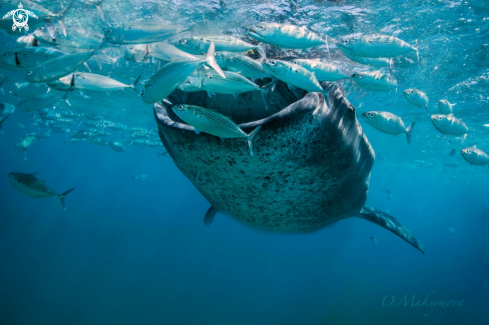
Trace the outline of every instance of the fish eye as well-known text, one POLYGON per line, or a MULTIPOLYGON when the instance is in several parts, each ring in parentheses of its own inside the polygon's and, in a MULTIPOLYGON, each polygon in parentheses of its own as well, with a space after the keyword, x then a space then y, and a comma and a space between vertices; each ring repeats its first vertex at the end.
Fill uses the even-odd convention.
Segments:
POLYGON ((437 118, 441 121, 444 119, 441 117, 437 118))
POLYGON ((187 43, 187 40, 185 39, 183 39, 179 42, 184 45, 185 44, 187 43))
POLYGON ((349 42, 350 41, 346 39, 342 42, 345 44, 348 44, 349 42))
POLYGON ((362 78, 363 78, 363 74, 359 74, 359 77, 362 78))
POLYGON ((177 108, 179 108, 179 110, 183 110, 183 106, 181 105, 177 108))
POLYGON ((30 76, 32 75, 32 71, 29 71, 27 75, 30 76))
POLYGON ((415 92, 412 90, 411 89, 410 94, 413 94, 415 92))
POLYGON ((471 150, 467 150, 467 153, 470 154, 471 152, 471 150))
POLYGON ((108 31, 107 29, 107 34, 110 34, 111 33, 111 29, 109 29, 108 31))
POLYGON ((376 116, 372 113, 369 114, 371 118, 374 118, 376 116))
POLYGON ((263 27, 265 26, 260 25, 259 25, 255 28, 262 30, 266 29, 263 27))

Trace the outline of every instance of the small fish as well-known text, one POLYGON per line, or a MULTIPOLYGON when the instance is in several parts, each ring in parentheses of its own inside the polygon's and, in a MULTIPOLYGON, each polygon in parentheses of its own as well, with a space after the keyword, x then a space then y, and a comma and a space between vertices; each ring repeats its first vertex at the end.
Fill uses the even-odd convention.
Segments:
POLYGON ((377 241, 371 234, 370 239, 372 241, 372 245, 375 246, 377 245, 377 241))
POLYGON ((208 50, 211 43, 214 42, 215 46, 215 51, 244 52, 255 49, 258 49, 258 46, 253 45, 231 36, 223 35, 203 35, 201 36, 194 36, 183 38, 173 43, 169 43, 179 49, 188 53, 193 54, 205 54, 208 50))
POLYGON ((0 133, 4 134, 3 133, 3 124, 6 119, 15 111, 15 106, 5 103, 0 103, 0 133))
POLYGON ((428 99, 427 95, 423 92, 417 89, 407 89, 403 91, 403 93, 404 97, 412 104, 419 107, 424 107, 428 113, 428 99))
POLYGON ((118 90, 126 88, 129 88, 137 92, 136 88, 135 88, 141 76, 137 77, 133 83, 129 85, 120 82, 109 77, 97 74, 77 72, 47 84, 58 90, 81 90, 105 92, 118 90))
POLYGON ((26 48, 23 48, 12 51, 6 52, 3 54, 1 59, 3 63, 13 67, 35 67, 48 61, 52 59, 67 54, 63 52, 55 49, 50 48, 38 47, 30 47, 26 48))
POLYGON ((318 60, 296 59, 291 62, 298 65, 299 65, 314 73, 315 76, 318 81, 334 81, 344 79, 349 79, 350 77, 345 75, 341 72, 339 68, 332 64, 324 63, 318 60))
POLYGON ((51 130, 50 130, 45 133, 40 132, 42 131, 37 131, 39 132, 28 134, 32 136, 33 136, 37 139, 45 139, 49 138, 51 134, 50 135, 51 130))
POLYGON ((66 118, 60 118, 56 120, 56 123, 62 125, 78 125, 78 122, 72 119, 66 118))
POLYGON ((64 197, 76 188, 72 188, 65 192, 61 194, 57 194, 50 188, 46 186, 45 182, 35 177, 37 173, 25 174, 26 173, 10 172, 9 175, 9 180, 12 186, 18 191, 23 194, 36 198, 43 198, 54 197, 60 199, 63 210, 66 210, 64 199, 64 197))
POLYGON ((100 146, 109 146, 109 142, 107 140, 98 138, 93 138, 88 140, 93 144, 100 146))
POLYGON ((456 154, 457 150, 455 149, 451 149, 448 155, 450 156, 454 156, 456 154))
POLYGON ((443 114, 448 115, 453 113, 453 109, 452 108, 457 104, 450 104, 447 100, 443 99, 441 100, 439 100, 438 103, 439 109, 442 115, 443 114))
POLYGON ((462 143, 465 139, 468 131, 468 127, 466 125, 461 119, 457 118, 452 114, 448 115, 438 114, 434 114, 436 115, 431 115, 431 120, 433 125, 440 133, 444 134, 443 140, 446 135, 462 136, 462 143))
POLYGON ((26 81, 33 83, 46 82, 55 80, 65 76, 76 70, 77 68, 92 56, 94 55, 96 51, 92 51, 88 52, 84 52, 63 55, 50 60, 40 65, 36 66, 33 70, 29 71, 26 77, 26 81))
POLYGON ((484 166, 488 164, 489 164, 489 155, 485 152, 483 150, 479 149, 475 145, 472 147, 465 148, 461 150, 461 153, 464 159, 471 165, 484 166))
POLYGON ((140 44, 158 42, 168 39, 178 34, 187 30, 187 29, 172 25, 161 25, 125 25, 125 26, 109 28, 104 31, 104 41, 111 44, 140 44))
POLYGON ((186 123, 194 127, 195 132, 199 135, 200 131, 222 138, 220 139, 231 138, 240 138, 242 137, 247 138, 250 154, 253 155, 253 149, 252 142, 254 137, 262 126, 258 126, 254 131, 249 134, 247 134, 240 129, 233 121, 216 111, 201 107, 192 105, 175 105, 171 107, 175 114, 186 123))
POLYGON ((114 151, 121 152, 125 152, 127 151, 123 144, 121 142, 117 141, 109 141, 109 145, 114 151))
POLYGON ((371 58, 388 58, 397 56, 414 51, 418 54, 418 49, 412 46, 406 42, 396 37, 378 34, 373 34, 369 35, 362 35, 345 38, 335 45, 344 53, 347 52, 357 56, 371 58))
POLYGON ((169 156, 168 152, 165 152, 161 153, 157 152, 157 157, 161 157, 159 156, 165 157, 169 156))
POLYGON ((273 45, 280 48, 303 49, 323 45, 327 45, 327 40, 322 39, 319 35, 311 31, 306 27, 300 27, 295 25, 274 23, 261 23, 249 29, 248 34, 251 37, 261 42, 273 45))
POLYGON ((220 52, 215 55, 217 63, 222 69, 238 73, 245 77, 252 79, 268 78, 270 76, 267 72, 263 67, 261 63, 246 56, 238 53, 228 52, 220 52))
POLYGON ((26 151, 36 140, 36 138, 34 136, 30 135, 25 135, 23 139, 17 144, 16 144, 15 148, 17 148, 23 151, 24 151, 24 160, 26 160, 26 151))
POLYGON ((388 196, 388 200, 391 200, 392 198, 392 192, 390 190, 386 189, 383 189, 387 192, 388 196))
POLYGON ((278 60, 266 60, 262 62, 264 68, 269 74, 278 79, 288 84, 298 88, 303 89, 309 92, 323 92, 323 89, 316 78, 314 73, 299 65, 290 62, 278 60))
POLYGON ((374 66, 377 67, 392 67, 393 65, 393 59, 391 58, 368 58, 354 55, 346 50, 342 52, 345 56, 351 60, 361 64, 374 66))
POLYGON ((70 138, 74 139, 78 139, 82 140, 89 139, 93 137, 93 134, 90 132, 82 130, 78 130, 78 131, 70 135, 70 138))
POLYGON ((67 92, 62 94, 48 94, 50 93, 40 95, 34 98, 25 99, 18 104, 18 108, 23 111, 35 111, 40 110, 45 107, 50 105, 61 99, 66 100, 67 92))
POLYGON ((56 28, 46 27, 39 28, 33 33, 33 37, 39 42, 44 45, 47 44, 57 46, 69 47, 75 49, 80 49, 93 50, 99 47, 103 42, 99 34, 92 34, 88 36, 84 34, 80 34, 73 31, 70 32, 70 35, 59 34, 56 28))
POLYGON ((147 140, 147 143, 146 141, 147 146, 152 147, 162 147, 163 145, 161 141, 162 140, 156 139, 158 140, 147 140))
POLYGON ((17 122, 17 126, 22 129, 25 129, 26 128, 24 124, 17 122))
POLYGON ((164 99, 183 82, 192 72, 203 64, 208 65, 218 72, 222 77, 226 77, 215 61, 214 52, 214 43, 212 42, 204 59, 189 61, 184 61, 170 62, 157 71, 148 81, 145 85, 141 95, 145 103, 154 103, 164 99))
POLYGON ((369 125, 380 131, 384 133, 395 135, 406 134, 408 144, 412 143, 411 142, 411 133, 415 123, 414 121, 410 126, 406 128, 401 118, 393 114, 388 112, 376 111, 370 111, 362 114, 362 116, 369 125))
POLYGON ((119 123, 110 122, 106 124, 106 127, 111 129, 115 131, 125 131, 127 130, 127 126, 123 124, 119 123))
POLYGON ((129 143, 129 145, 138 146, 142 148, 146 147, 147 145, 146 141, 148 140, 141 139, 137 139, 132 141, 129 143))
POLYGON ((398 87, 397 80, 390 75, 389 74, 385 74, 379 71, 368 71, 364 72, 354 73, 351 77, 356 83, 362 87, 370 90, 379 91, 390 91, 398 87))
POLYGON ((135 176, 132 177, 132 182, 134 182, 136 180, 140 180, 144 181, 148 176, 149 175, 143 174, 141 175, 133 177, 135 176))

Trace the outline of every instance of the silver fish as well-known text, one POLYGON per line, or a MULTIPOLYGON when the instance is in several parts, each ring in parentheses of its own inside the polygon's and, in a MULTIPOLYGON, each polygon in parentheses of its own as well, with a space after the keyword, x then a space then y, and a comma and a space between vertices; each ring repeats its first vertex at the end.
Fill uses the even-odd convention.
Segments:
POLYGON ((461 153, 464 159, 472 165, 484 166, 488 164, 489 164, 489 156, 487 153, 480 149, 476 148, 476 145, 472 147, 465 148, 461 150, 461 153))
POLYGON ((248 78, 255 79, 266 78, 271 76, 267 72, 263 67, 261 63, 246 56, 238 53, 228 52, 219 52, 215 56, 217 63, 222 69, 238 73, 248 78))
POLYGON ((99 146, 109 146, 109 142, 107 140, 98 138, 93 138, 89 140, 91 143, 99 146))
POLYGON ((417 89, 407 89, 403 91, 403 94, 408 101, 412 104, 419 107, 424 107, 428 113, 428 99, 427 95, 423 92, 417 89))
POLYGON ((457 104, 452 104, 447 101, 448 100, 443 99, 438 101, 439 111, 440 109, 441 114, 445 114, 446 115, 454 113, 452 108, 457 104))
POLYGON ((362 116, 367 123, 376 129, 384 133, 395 135, 406 134, 408 144, 412 143, 411 142, 411 135, 415 122, 406 128, 401 118, 393 114, 388 112, 378 111, 370 111, 362 114, 362 116))
POLYGON ((461 119, 457 118, 452 114, 448 115, 439 114, 431 115, 431 120, 433 125, 440 133, 444 134, 443 140, 447 135, 462 136, 462 142, 464 141, 467 135, 468 129, 466 125, 461 119))
POLYGON ((72 32, 68 35, 59 34, 56 28, 46 27, 42 27, 35 30, 33 35, 37 41, 43 44, 47 44, 59 46, 68 47, 79 49, 83 49, 92 50, 98 48, 103 42, 99 34, 93 34, 89 36, 82 34, 72 32))
POLYGON ((146 58, 153 58, 161 60, 166 62, 177 61, 188 61, 197 60, 201 58, 201 57, 193 55, 183 51, 172 45, 167 42, 158 42, 154 43, 147 44, 147 53, 146 58))
POLYGON ((354 73, 351 77, 356 83, 362 87, 370 90, 379 91, 390 91, 398 87, 397 81, 393 77, 388 74, 385 74, 379 71, 368 71, 364 72, 354 73))
POLYGON ((348 52, 356 56, 372 58, 389 58, 408 53, 414 51, 418 54, 418 49, 414 47, 402 40, 393 36, 390 36, 378 34, 372 34, 370 35, 362 35, 345 38, 335 45, 344 52, 342 53, 348 52))
POLYGON ((115 151, 119 152, 123 152, 127 151, 123 144, 121 142, 117 141, 109 141, 109 146, 115 151))
POLYGON ((314 73, 306 69, 299 65, 290 62, 278 60, 266 60, 262 62, 264 68, 269 74, 278 79, 286 83, 309 92, 322 92, 323 90, 321 86, 315 76, 314 73))
POLYGON ((4 122, 15 110, 15 106, 5 103, 0 103, 0 133, 4 134, 3 133, 3 129, 2 127, 4 122))
POLYGON ((33 98, 26 99, 22 101, 18 104, 18 108, 23 111, 35 111, 40 110, 45 107, 52 104, 61 99, 66 100, 67 93, 62 94, 43 94, 33 98))
POLYGON ((125 25, 127 26, 115 27, 106 29, 104 33, 104 37, 105 42, 113 44, 140 44, 156 42, 160 42, 176 35, 187 30, 187 29, 172 25, 146 25, 142 26, 136 25, 125 25))
POLYGON ((11 51, 4 53, 2 57, 2 61, 10 66, 15 67, 35 67, 48 61, 52 59, 67 54, 63 52, 55 49, 50 48, 38 47, 28 47, 11 51))
POLYGON ((36 140, 36 138, 34 136, 30 135, 25 135, 18 144, 15 145, 15 148, 19 148, 19 149, 24 151, 24 160, 26 160, 26 151, 36 140))
POLYGON ((89 51, 91 52, 86 52, 70 54, 63 55, 50 60, 36 67, 27 73, 26 81, 33 83, 46 82, 55 80, 65 76, 74 71, 82 64, 92 56, 94 55, 96 51, 89 51))
POLYGON ((203 64, 209 65, 223 77, 225 77, 222 71, 215 61, 214 52, 214 43, 212 42, 204 59, 192 61, 183 61, 171 62, 165 65, 152 76, 145 85, 141 95, 145 103, 154 103, 164 99, 184 81, 192 72, 203 64))
POLYGON ((249 50, 258 49, 258 46, 253 45, 231 36, 223 35, 203 35, 199 36, 194 36, 183 38, 175 42, 170 43, 179 49, 188 53, 193 54, 205 54, 208 50, 212 41, 215 45, 215 51, 241 52, 245 52, 249 50))
POLYGON ((269 23, 261 23, 249 29, 248 35, 253 38, 261 42, 283 48, 302 49, 327 44, 327 40, 322 39, 319 35, 311 31, 306 27, 301 27, 289 24, 269 23))
POLYGON ((176 105, 171 107, 175 114, 186 123, 192 126, 198 135, 200 131, 222 138, 220 139, 231 138, 247 138, 250 154, 253 155, 253 149, 252 142, 254 137, 262 126, 258 126, 254 131, 249 134, 247 134, 240 129, 233 121, 216 111, 193 105, 176 105))
POLYGON ((73 90, 77 89, 80 90, 97 91, 104 92, 113 91, 126 88, 130 88, 136 91, 135 87, 137 84, 141 76, 137 77, 133 83, 129 85, 120 82, 109 77, 97 74, 76 72, 77 73, 72 74, 49 83, 48 85, 58 90, 73 90))
POLYGON ((92 138, 93 136, 94 135, 90 132, 82 130, 78 130, 78 131, 70 135, 70 138, 83 140, 92 138))
POLYGON ((292 61, 293 63, 301 66, 314 73, 315 76, 318 81, 334 81, 344 79, 349 79, 350 77, 342 73, 339 68, 332 64, 324 63, 318 60, 296 59, 292 61))
POLYGON ((23 194, 36 198, 45 198, 54 197, 59 199, 64 210, 66 210, 64 198, 68 194, 76 188, 72 188, 63 193, 59 194, 55 193, 52 189, 47 186, 44 181, 40 180, 35 177, 36 173, 26 174, 25 173, 11 172, 9 175, 9 180, 12 186, 18 191, 23 194))

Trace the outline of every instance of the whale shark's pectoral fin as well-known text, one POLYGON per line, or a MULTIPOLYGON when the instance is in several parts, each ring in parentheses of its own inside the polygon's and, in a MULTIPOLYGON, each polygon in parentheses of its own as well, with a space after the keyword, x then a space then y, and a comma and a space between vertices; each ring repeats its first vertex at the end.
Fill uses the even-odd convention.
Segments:
POLYGON ((419 250, 424 254, 424 251, 422 245, 416 237, 398 221, 393 217, 385 213, 370 207, 363 207, 359 214, 355 217, 358 217, 376 224, 392 232, 403 239, 410 244, 419 250))
POLYGON ((212 205, 207 212, 205 216, 204 221, 205 226, 210 226, 213 221, 214 218, 218 211, 212 205))

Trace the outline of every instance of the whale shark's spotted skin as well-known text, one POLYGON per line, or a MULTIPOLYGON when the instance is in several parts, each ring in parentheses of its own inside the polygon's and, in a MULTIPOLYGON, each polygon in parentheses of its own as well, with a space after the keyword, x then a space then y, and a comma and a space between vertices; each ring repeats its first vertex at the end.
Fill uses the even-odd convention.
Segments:
MULTIPOLYGON (((376 223, 394 232, 422 251, 421 246, 415 237, 393 218, 370 208, 364 208, 368 190, 370 174, 374 160, 374 153, 356 118, 355 109, 345 98, 341 87, 333 86, 326 98, 320 93, 310 93, 300 100, 269 117, 252 122, 239 125, 247 134, 261 124, 261 131, 254 138, 254 156, 250 156, 246 142, 242 139, 227 139, 223 141, 216 137, 205 134, 195 134, 192 127, 180 122, 168 106, 155 105, 155 114, 159 127, 160 138, 177 166, 205 197, 215 209, 249 226, 273 232, 310 232, 320 229, 345 218, 357 216, 376 223)), ((234 107, 228 108, 228 112, 220 112, 227 116, 234 111, 243 111, 242 106, 251 105, 241 98, 234 107)), ((253 114, 247 118, 253 120, 253 114)))

